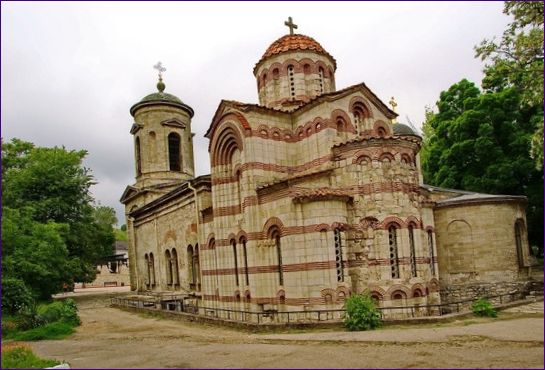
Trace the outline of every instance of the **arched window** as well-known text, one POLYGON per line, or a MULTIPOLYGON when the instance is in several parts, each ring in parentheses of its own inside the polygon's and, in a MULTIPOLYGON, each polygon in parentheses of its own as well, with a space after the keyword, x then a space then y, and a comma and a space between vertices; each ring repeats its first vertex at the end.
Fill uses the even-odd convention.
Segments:
POLYGON ((195 285, 196 281, 195 276, 195 272, 193 247, 190 244, 187 248, 188 271, 188 279, 190 283, 190 289, 195 289, 195 285))
POLYGON ((172 285, 172 280, 173 282, 172 275, 172 261, 170 252, 168 249, 165 251, 166 271, 166 281, 167 285, 172 285))
POLYGON ((336 121, 337 135, 339 137, 344 138, 346 137, 347 127, 348 126, 346 121, 341 117, 337 117, 336 121))
POLYGON ((287 68, 289 81, 290 87, 290 95, 292 99, 295 98, 295 92, 294 73, 294 67, 293 65, 289 65, 287 68))
POLYGON ((179 135, 176 133, 170 133, 168 136, 168 141, 169 163, 169 167, 171 171, 181 171, 180 150, 180 144, 181 140, 179 135))
POLYGON ((241 242, 243 249, 244 267, 245 281, 245 285, 248 286, 249 284, 248 262, 247 253, 247 243, 245 238, 243 238, 242 237, 241 242))
POLYGON ((196 286, 196 290, 199 291, 201 290, 200 277, 200 261, 199 250, 199 246, 197 243, 194 250, 193 262, 194 270, 194 278, 196 286))
POLYGON ((141 151, 140 138, 138 137, 136 137, 135 142, 135 150, 136 164, 137 176, 139 176, 142 174, 141 159, 141 151))
POLYGON ((155 286, 155 272, 154 257, 153 253, 150 253, 149 256, 150 276, 150 280, 151 286, 155 286))
POLYGON ((336 228, 334 231, 334 235, 335 261, 336 267, 337 281, 340 282, 344 281, 343 259, 342 248, 342 233, 340 229, 336 228))
POLYGON ((411 270, 411 274, 413 277, 417 277, 417 272, 416 255, 415 251, 414 232, 414 227, 411 223, 408 228, 409 238, 410 256, 411 270))
POLYGON ((362 103, 358 102, 357 102, 353 105, 352 109, 352 113, 354 117, 354 122, 357 132, 361 132, 365 129, 364 124, 364 120, 368 117, 370 116, 367 109, 362 103))
POLYGON ((520 267, 524 267, 524 263, 523 242, 522 238, 523 232, 523 221, 519 219, 515 223, 515 238, 516 246, 518 261, 520 267))
POLYGON ((324 93, 324 70, 321 66, 318 71, 319 73, 319 89, 321 94, 324 93))
POLYGON ((145 264, 147 273, 146 278, 145 285, 149 288, 151 284, 151 276, 150 267, 151 269, 149 257, 147 253, 145 255, 145 264))
POLYGON ((273 241, 274 239, 277 256, 278 266, 278 271, 279 285, 283 285, 284 282, 283 271, 282 253, 281 246, 281 237, 280 232, 277 228, 270 233, 272 239, 273 241))
POLYGON ((434 258, 435 260, 434 253, 434 249, 433 234, 432 230, 428 230, 427 232, 428 238, 428 243, 430 259, 430 267, 431 275, 435 277, 435 269, 434 258))
POLYGON ((311 73, 311 66, 307 63, 308 64, 304 64, 303 69, 304 74, 307 75, 311 73))
POLYGON ((395 224, 391 224, 388 229, 389 235, 389 244, 390 258, 391 274, 392 278, 400 278, 399 268, 398 249, 397 232, 398 226, 395 224))
POLYGON ((386 135, 386 131, 383 127, 379 127, 377 130, 377 133, 379 137, 385 137, 386 135))
POLYGON ((238 267, 237 252, 237 248, 236 241, 232 239, 231 243, 233 251, 234 266, 235 278, 235 282, 236 286, 239 286, 239 280, 238 267))
POLYGON ((176 248, 175 250, 173 247, 171 256, 172 260, 172 267, 173 273, 172 271, 173 279, 173 284, 178 285, 179 285, 179 271, 178 258, 176 248))
POLYGON ((276 80, 279 78, 279 70, 280 69, 276 68, 275 69, 274 68, 272 72, 273 74, 273 79, 276 80))
POLYGON ((406 296, 405 292, 398 290, 394 292, 393 292, 391 296, 391 299, 396 300, 401 300, 406 298, 406 296))

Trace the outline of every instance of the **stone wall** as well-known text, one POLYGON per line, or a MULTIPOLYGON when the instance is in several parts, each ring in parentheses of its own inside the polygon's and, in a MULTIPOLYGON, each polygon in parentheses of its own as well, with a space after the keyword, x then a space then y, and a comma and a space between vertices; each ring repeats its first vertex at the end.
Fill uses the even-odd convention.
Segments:
POLYGON ((442 302, 450 302, 487 296, 512 293, 520 297, 527 294, 531 260, 525 228, 522 230, 520 250, 518 254, 515 233, 515 224, 517 220, 525 225, 526 221, 525 217, 524 202, 496 199, 479 202, 453 204, 446 206, 438 206, 435 210, 435 219, 442 302))

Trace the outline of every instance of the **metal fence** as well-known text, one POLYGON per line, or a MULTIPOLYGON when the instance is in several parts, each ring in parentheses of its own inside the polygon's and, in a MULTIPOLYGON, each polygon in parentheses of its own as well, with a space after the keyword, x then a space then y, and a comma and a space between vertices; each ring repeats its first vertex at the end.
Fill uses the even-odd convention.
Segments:
MULTIPOLYGON (((110 298, 113 306, 143 309, 154 311, 165 311, 185 313, 212 319, 245 323, 264 324, 296 324, 309 323, 340 322, 345 318, 346 312, 344 308, 337 309, 307 310, 286 311, 268 310, 261 312, 211 307, 199 305, 200 301, 195 297, 180 295, 168 295, 170 296, 129 297, 122 297, 110 298)), ((377 307, 383 320, 402 320, 410 318, 418 318, 438 316, 469 311, 475 299, 469 299, 453 302, 436 304, 401 306, 383 306, 377 307)), ((502 304, 514 301, 520 297, 520 293, 509 293, 505 294, 485 297, 494 304, 502 304)))

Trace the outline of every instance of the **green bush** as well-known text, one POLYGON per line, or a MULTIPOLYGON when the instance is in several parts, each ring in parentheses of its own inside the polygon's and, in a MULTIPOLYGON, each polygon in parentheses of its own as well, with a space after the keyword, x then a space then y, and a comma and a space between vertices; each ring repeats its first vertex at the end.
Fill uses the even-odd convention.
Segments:
POLYGON ((31 306, 23 309, 13 318, 16 324, 18 330, 29 330, 44 325, 46 322, 37 312, 35 304, 31 306))
POLYGON ((357 294, 349 297, 346 302, 346 316, 344 322, 345 326, 351 331, 370 330, 377 328, 381 325, 381 320, 380 313, 369 294, 366 293, 362 294, 357 294))
POLYGON ((1 366, 3 369, 10 368, 42 368, 51 367, 60 364, 60 362, 55 360, 43 359, 36 356, 28 346, 17 344, 9 346, 2 346, 2 351, 1 366))
POLYGON ((497 317, 497 313, 496 311, 489 300, 485 298, 480 298, 480 299, 473 303, 472 308, 473 313, 477 316, 486 317, 497 317))
POLYGON ((73 324, 73 325, 77 326, 81 323, 77 313, 77 307, 75 302, 72 298, 60 301, 55 301, 49 304, 43 304, 39 306, 37 310, 39 315, 43 318, 46 323, 52 323, 57 321, 61 321, 73 324))
POLYGON ((5 314, 16 314, 22 310, 26 309, 32 306, 34 301, 31 292, 22 280, 15 278, 4 278, 2 281, 2 312, 5 314))
POLYGON ((59 321, 48 324, 24 331, 14 333, 5 337, 8 339, 12 339, 20 341, 34 341, 43 340, 64 339, 75 331, 72 324, 60 321, 59 321))

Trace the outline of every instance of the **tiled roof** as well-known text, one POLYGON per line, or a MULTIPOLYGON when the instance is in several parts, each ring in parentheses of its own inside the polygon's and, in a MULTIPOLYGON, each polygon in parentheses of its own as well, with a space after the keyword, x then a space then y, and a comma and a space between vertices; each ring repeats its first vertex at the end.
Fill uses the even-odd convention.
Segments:
POLYGON ((336 60, 315 40, 308 36, 300 34, 296 34, 292 35, 285 35, 272 43, 265 52, 260 60, 256 65, 256 68, 264 60, 272 56, 290 51, 301 50, 309 50, 326 56, 332 60, 335 70, 336 68, 336 60))
POLYGON ((329 188, 318 188, 314 189, 302 188, 295 188, 290 192, 292 197, 296 200, 301 201, 307 199, 323 199, 346 198, 350 198, 350 195, 346 191, 342 190, 335 189, 329 188))

